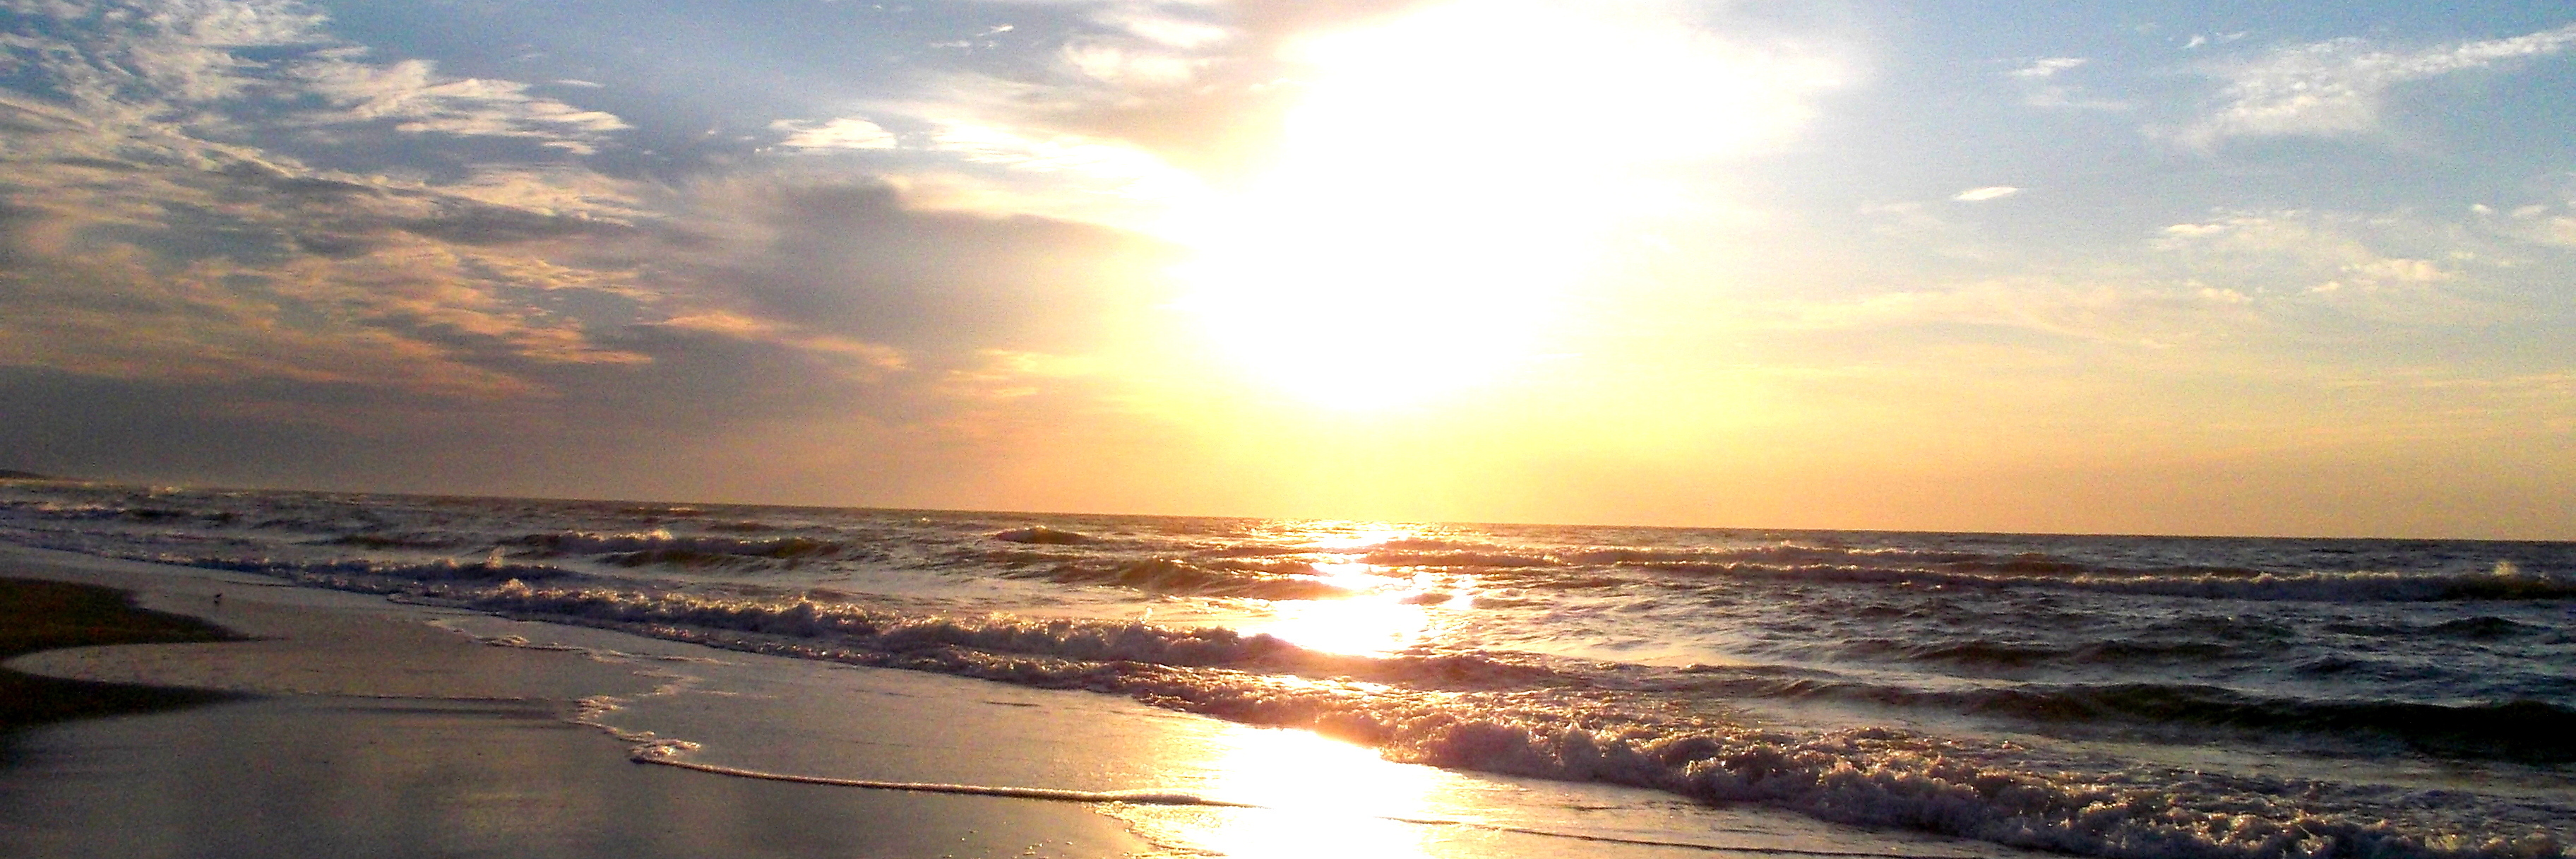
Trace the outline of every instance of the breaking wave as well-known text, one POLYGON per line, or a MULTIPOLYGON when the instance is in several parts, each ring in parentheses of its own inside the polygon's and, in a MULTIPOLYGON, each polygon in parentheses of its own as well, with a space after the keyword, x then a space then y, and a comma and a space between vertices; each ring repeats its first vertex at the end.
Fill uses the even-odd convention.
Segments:
POLYGON ((629 567, 656 564, 707 565, 747 559, 788 560, 831 558, 844 556, 851 547, 843 542, 792 536, 757 538, 718 536, 680 536, 665 529, 647 532, 614 534, 571 532, 526 535, 515 542, 542 556, 593 555, 608 563, 629 567))
POLYGON ((1016 543, 1046 545, 1078 545, 1098 542, 1097 538, 1085 534, 1039 526, 1033 526, 999 532, 994 535, 994 539, 1016 543))
POLYGON ((193 559, 160 558, 150 559, 205 568, 279 576, 305 583, 374 592, 388 592, 386 587, 361 587, 354 584, 357 579, 386 583, 414 580, 425 582, 480 582, 541 581, 573 576, 574 572, 553 566, 507 562, 496 557, 478 562, 462 562, 450 559, 426 562, 357 560, 317 561, 287 561, 268 559, 197 558, 193 559))
POLYGON ((1312 575, 1312 568, 1301 564, 1291 566, 1304 572, 1279 571, 1266 565, 1226 564, 1203 566, 1167 559, 1063 563, 1044 570, 1018 570, 1005 575, 1021 578, 1040 578, 1058 583, 1117 586, 1150 593, 1285 600, 1331 599, 1352 596, 1356 591, 1321 581, 1312 575))

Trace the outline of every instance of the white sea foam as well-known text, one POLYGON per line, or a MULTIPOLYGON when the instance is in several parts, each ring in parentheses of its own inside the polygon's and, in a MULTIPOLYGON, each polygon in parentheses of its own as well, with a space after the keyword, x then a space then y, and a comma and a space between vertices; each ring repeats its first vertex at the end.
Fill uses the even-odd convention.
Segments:
POLYGON ((676 535, 664 528, 645 532, 619 533, 564 532, 532 535, 520 539, 521 543, 548 554, 596 554, 621 556, 615 560, 625 564, 679 562, 727 556, 779 559, 822 557, 838 554, 846 547, 840 542, 793 536, 754 538, 699 535, 676 535))

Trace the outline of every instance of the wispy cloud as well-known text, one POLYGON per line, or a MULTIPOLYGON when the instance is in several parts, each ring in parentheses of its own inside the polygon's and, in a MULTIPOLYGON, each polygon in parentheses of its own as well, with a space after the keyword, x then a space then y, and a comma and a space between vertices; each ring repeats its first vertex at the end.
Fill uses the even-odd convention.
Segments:
POLYGON ((2086 58, 2064 57, 2053 57, 2039 59, 2024 67, 2009 73, 2013 77, 2023 79, 2046 79, 2055 77, 2058 73, 2081 66, 2088 62, 2086 58))
POLYGON ((2090 59, 2075 57, 2048 57, 2035 60, 2006 74, 2024 89, 2024 105, 2046 108, 2075 108, 2101 110, 2126 109, 2129 105, 2125 102, 2098 98, 2088 95, 2078 86, 2065 80, 2064 73, 2088 65, 2090 59))
POLYGON ((2509 38, 2457 43, 2414 51, 2388 50, 2367 39, 2353 37, 2277 48, 2254 60, 2213 67, 2209 73, 2226 81, 2215 111, 2174 135, 2189 146, 2208 147, 2233 137, 2330 136, 2370 133, 2379 129, 2388 91, 2402 83, 2507 64, 2517 60, 2562 53, 2576 46, 2576 24, 2509 38))
POLYGON ((560 101, 530 94, 528 83, 478 78, 448 78, 438 74, 431 63, 412 59, 388 65, 363 62, 355 51, 336 51, 316 59, 292 65, 285 70, 288 79, 301 84, 301 93, 329 105, 330 109, 305 112, 296 119, 302 124, 323 126, 387 121, 400 133, 527 139, 575 154, 593 154, 603 135, 630 127, 621 118, 605 112, 578 108, 560 101))
POLYGON ((1965 190, 1951 198, 1960 202, 1980 202, 1994 200, 2015 195, 2021 192, 2021 188, 2010 186, 1986 186, 1965 190))
POLYGON ((899 142, 893 134, 870 120, 860 117, 842 117, 819 122, 780 120, 769 125, 772 130, 783 132, 787 135, 778 145, 787 148, 803 150, 872 150, 898 148, 899 142))
POLYGON ((1962 325, 2037 333, 2062 338, 2154 348, 2232 338, 2265 327, 2262 308, 2253 297, 2234 289, 2191 283, 2129 283, 2022 277, 1964 283, 1948 287, 1885 293, 1847 301, 1798 304, 1773 308, 1772 324, 1791 330, 1869 330, 1962 325))
POLYGON ((2557 312, 2554 308, 2499 288, 2515 279, 2521 266, 2490 237, 2480 237, 2455 225, 2404 213, 2375 215, 2297 210, 2223 212, 2205 221, 2169 225, 2150 244, 2178 269, 2178 275, 2205 279, 2296 304, 2319 308, 2388 328, 2427 330, 2449 327, 2493 325, 2557 312))
POLYGON ((2499 212, 2495 208, 2483 205, 2472 207, 2483 225, 2502 234, 2526 242, 2570 248, 2576 248, 2576 200, 2562 205, 2534 204, 2518 206, 2506 212, 2499 212))
POLYGON ((2232 43, 2246 38, 2250 35, 2250 31, 2236 31, 2214 34, 2195 34, 2189 37, 2181 47, 2185 50, 2194 50, 2214 43, 2223 44, 2232 43))

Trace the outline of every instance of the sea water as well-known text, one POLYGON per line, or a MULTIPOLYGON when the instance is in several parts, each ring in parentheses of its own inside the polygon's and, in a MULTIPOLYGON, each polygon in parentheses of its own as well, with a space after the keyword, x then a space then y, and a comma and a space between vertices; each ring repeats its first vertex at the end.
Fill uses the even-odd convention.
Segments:
POLYGON ((2082 855, 2126 857, 2563 856, 2576 841, 2576 543, 2133 537, 1442 524, 880 510, 208 490, 0 481, 0 542, 267 575, 300 585, 371 592, 559 625, 590 626, 832 665, 888 667, 1123 697, 1149 706, 1347 739, 1392 760, 1505 776, 1642 787, 1700 803, 1774 808, 1839 823, 1919 831, 2082 855))

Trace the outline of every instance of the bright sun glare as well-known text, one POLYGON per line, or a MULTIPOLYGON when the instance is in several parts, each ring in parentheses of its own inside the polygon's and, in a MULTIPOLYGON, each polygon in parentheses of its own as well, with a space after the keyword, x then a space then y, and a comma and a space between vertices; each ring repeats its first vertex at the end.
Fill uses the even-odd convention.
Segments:
POLYGON ((1237 619, 1229 623, 1248 632, 1271 635, 1308 650, 1344 654, 1386 655, 1437 637, 1452 620, 1441 607, 1452 600, 1444 588, 1437 599, 1424 599, 1436 585, 1408 570, 1372 564, 1372 554, 1392 543, 1424 536, 1420 528, 1373 522, 1316 520, 1279 522, 1272 534, 1312 553, 1301 556, 1314 572, 1313 580, 1336 587, 1348 594, 1340 598, 1272 601, 1257 616, 1237 619))
POLYGON ((1308 40, 1291 54, 1305 66, 1303 100, 1288 115, 1274 168, 1244 192, 1193 215, 1182 233, 1198 253, 1178 273, 1191 291, 1181 305, 1201 320, 1214 343, 1244 370, 1308 402, 1347 409, 1402 404, 1488 383, 1538 360, 1621 223, 1672 204, 1641 169, 1756 146, 1801 118, 1771 87, 1782 68, 1659 11, 1659 5, 1483 0, 1436 6, 1380 26, 1308 40))

